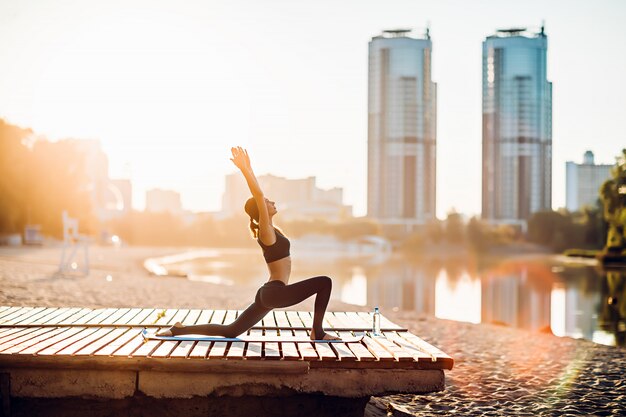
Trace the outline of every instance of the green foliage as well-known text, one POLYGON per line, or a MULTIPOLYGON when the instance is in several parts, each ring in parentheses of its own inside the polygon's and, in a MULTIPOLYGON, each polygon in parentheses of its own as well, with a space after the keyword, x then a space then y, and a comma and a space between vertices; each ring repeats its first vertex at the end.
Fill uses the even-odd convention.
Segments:
POLYGON ((604 218, 608 224, 609 229, 605 249, 610 252, 615 252, 619 253, 626 250, 626 149, 623 149, 621 155, 616 158, 616 163, 611 172, 612 178, 604 182, 600 189, 600 197, 604 206, 604 218))

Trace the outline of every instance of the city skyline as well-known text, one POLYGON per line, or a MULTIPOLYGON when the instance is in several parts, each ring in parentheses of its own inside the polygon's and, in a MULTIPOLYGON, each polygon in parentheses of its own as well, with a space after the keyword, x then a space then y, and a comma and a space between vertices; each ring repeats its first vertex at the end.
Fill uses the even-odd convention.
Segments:
POLYGON ((554 82, 553 208, 565 206, 565 164, 591 147, 600 163, 612 163, 625 142, 619 117, 626 112, 625 56, 616 53, 626 37, 626 4, 616 1, 585 3, 528 1, 524 3, 485 1, 459 14, 459 2, 400 2, 390 5, 350 2, 337 5, 326 2, 295 5, 271 2, 263 6, 250 2, 187 2, 183 7, 162 2, 40 2, 35 5, 0 1, 0 117, 55 140, 68 137, 99 139, 110 158, 111 177, 130 177, 134 184, 133 202, 141 209, 146 189, 161 187, 180 191, 184 207, 197 211, 218 211, 226 175, 235 171, 228 160, 229 147, 238 143, 249 148, 258 174, 269 173, 290 178, 316 176, 321 188, 342 187, 345 191, 345 203, 354 206, 356 215, 365 214, 367 158, 367 41, 385 28, 414 28, 418 33, 429 23, 434 46, 432 79, 438 83, 437 215, 442 218, 452 207, 469 215, 480 213, 481 62, 480 45, 487 35, 502 27, 545 25, 550 37, 548 79, 554 82))

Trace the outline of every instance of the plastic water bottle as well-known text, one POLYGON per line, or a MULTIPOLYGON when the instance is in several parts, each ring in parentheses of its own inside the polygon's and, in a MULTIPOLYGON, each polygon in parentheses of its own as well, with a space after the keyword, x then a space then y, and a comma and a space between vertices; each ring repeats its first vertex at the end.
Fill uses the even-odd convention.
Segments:
POLYGON ((373 327, 372 331, 374 336, 380 336, 381 332, 380 331, 380 315, 379 308, 375 307, 373 315, 373 327))

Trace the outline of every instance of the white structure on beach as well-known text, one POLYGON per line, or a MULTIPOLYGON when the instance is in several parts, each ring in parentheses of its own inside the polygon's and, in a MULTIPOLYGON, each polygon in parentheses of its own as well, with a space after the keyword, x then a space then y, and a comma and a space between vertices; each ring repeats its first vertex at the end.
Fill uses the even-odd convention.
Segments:
POLYGON ((431 78, 431 61, 432 45, 428 29, 422 38, 408 36, 412 30, 385 30, 381 35, 373 37, 369 44, 368 99, 368 181, 367 214, 382 224, 407 230, 434 219, 436 214, 436 85, 431 78))
POLYGON ((610 176, 612 165, 606 164, 595 164, 593 152, 588 150, 584 155, 582 164, 578 164, 572 161, 566 162, 566 208, 572 212, 581 210, 585 206, 594 206, 599 197, 599 190, 601 186, 610 176))
MULTIPOLYGON (((299 179, 289 179, 268 174, 258 176, 258 181, 267 198, 275 201, 282 219, 314 219, 339 220, 352 217, 352 207, 343 204, 343 188, 320 189, 316 184, 316 177, 313 176, 299 179)), ((222 200, 222 217, 229 217, 243 212, 243 207, 246 200, 251 197, 249 189, 241 173, 234 173, 225 176, 225 189, 222 200)))

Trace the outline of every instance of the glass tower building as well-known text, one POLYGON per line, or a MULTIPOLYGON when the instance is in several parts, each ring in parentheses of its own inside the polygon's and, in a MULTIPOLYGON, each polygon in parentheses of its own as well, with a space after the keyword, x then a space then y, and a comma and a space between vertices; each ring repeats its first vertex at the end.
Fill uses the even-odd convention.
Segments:
POLYGON ((482 106, 483 119, 482 136, 483 140, 482 157, 482 217, 489 221, 507 223, 524 223, 534 212, 551 208, 552 156, 552 84, 547 79, 547 38, 542 27, 540 33, 531 33, 524 29, 499 30, 483 42, 483 54, 482 75, 483 79, 482 106))
POLYGON ((435 218, 436 180, 436 84, 431 81, 431 61, 432 45, 428 31, 423 38, 409 37, 410 30, 390 30, 372 38, 369 44, 368 136, 368 216, 375 218, 383 224, 411 226, 418 225, 435 218))

